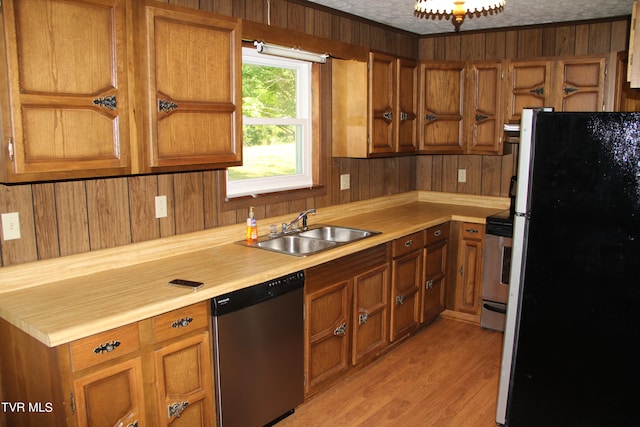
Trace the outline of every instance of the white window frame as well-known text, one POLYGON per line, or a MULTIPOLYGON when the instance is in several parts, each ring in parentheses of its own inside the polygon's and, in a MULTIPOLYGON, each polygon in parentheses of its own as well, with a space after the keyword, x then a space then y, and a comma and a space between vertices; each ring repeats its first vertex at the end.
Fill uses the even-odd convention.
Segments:
POLYGON ((310 62, 264 55, 251 48, 243 48, 243 63, 290 68, 297 70, 297 117, 277 119, 243 117, 243 125, 278 124, 302 126, 302 130, 300 134, 302 140, 299 147, 300 151, 298 155, 300 160, 301 171, 297 174, 232 181, 228 179, 228 171, 226 175, 226 198, 232 198, 246 196, 254 196, 262 194, 313 187, 312 144, 312 81, 311 77, 312 67, 310 62))

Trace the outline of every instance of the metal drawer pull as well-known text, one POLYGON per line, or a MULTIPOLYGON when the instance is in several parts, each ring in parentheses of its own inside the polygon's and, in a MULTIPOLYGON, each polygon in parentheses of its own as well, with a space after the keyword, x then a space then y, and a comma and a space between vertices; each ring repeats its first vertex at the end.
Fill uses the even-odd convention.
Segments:
POLYGON ((469 233, 479 233, 479 230, 475 229, 466 229, 465 231, 469 233))
POLYGON ((396 296, 396 304, 398 305, 402 305, 404 303, 405 297, 401 295, 397 295, 399 296, 396 296))
POLYGON ((175 417, 180 418, 182 413, 186 408, 189 404, 188 400, 182 402, 178 402, 168 405, 168 412, 169 418, 175 417))
POLYGON ((412 240, 407 240, 404 244, 405 247, 409 247, 412 246, 413 242, 412 240))
POLYGON ((442 234, 442 230, 438 229, 440 230, 437 230, 434 232, 434 236, 437 237, 438 237, 442 234))
POLYGON ((358 317, 359 325, 362 325, 366 323, 369 317, 369 313, 368 312, 364 312, 366 313, 359 314, 359 319, 358 317))
POLYGON ((171 327, 173 328, 177 328, 186 327, 193 321, 193 318, 189 317, 184 318, 180 319, 172 323, 171 327))
POLYGON ((122 344, 118 341, 113 341, 110 343, 105 343, 105 344, 95 348, 93 351, 94 353, 99 354, 106 352, 108 353, 113 351, 116 348, 122 344))

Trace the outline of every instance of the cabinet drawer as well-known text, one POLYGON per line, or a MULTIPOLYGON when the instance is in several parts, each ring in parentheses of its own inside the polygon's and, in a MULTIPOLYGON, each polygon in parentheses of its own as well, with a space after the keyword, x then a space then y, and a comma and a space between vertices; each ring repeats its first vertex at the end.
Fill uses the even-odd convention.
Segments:
POLYGON ((484 238, 484 224, 468 223, 462 223, 462 239, 475 239, 480 240, 484 238))
POLYGON ((449 235, 450 223, 448 222, 437 226, 431 227, 426 230, 426 244, 428 245, 442 241, 448 239, 449 235))
POLYGON ((204 302, 181 308, 152 318, 152 326, 154 342, 160 342, 172 338, 180 336, 195 330, 208 327, 209 317, 208 302, 204 302))
POLYGON ((392 244, 392 256, 395 258, 402 255, 418 249, 424 247, 424 232, 420 231, 404 237, 394 240, 392 244))
POLYGON ((138 350, 140 346, 138 327, 137 323, 135 323, 93 335, 89 337, 74 341, 69 344, 73 371, 79 371, 88 367, 102 363, 138 350))

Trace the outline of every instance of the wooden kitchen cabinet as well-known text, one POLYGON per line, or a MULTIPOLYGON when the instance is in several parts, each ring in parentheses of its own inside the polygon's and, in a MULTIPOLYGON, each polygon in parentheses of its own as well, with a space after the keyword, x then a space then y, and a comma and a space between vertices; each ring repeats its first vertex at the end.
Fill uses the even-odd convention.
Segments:
POLYGON ((390 341, 394 342, 404 337, 417 328, 420 322, 420 292, 422 284, 422 278, 424 238, 424 232, 422 231, 392 241, 392 277, 390 301, 390 341))
POLYGON ((127 174, 131 171, 130 154, 130 121, 128 58, 131 54, 124 0, 97 0, 79 1, 31 0, 27 1, 5 0, 2 4, 4 50, 0 55, 6 59, 6 66, 1 67, 1 103, 4 143, 0 153, 0 177, 2 182, 14 182, 127 174))
POLYGON ((120 327, 52 348, 48 347, 4 321, 0 321, 0 339, 4 348, 12 348, 1 358, 2 377, 14 379, 5 381, 3 399, 26 402, 50 402, 53 410, 49 412, 8 414, 8 425, 129 426, 215 426, 209 316, 209 303, 207 301, 149 319, 120 327), (173 331, 167 332, 166 320, 173 331), (159 324, 164 332, 157 332, 159 324))
POLYGON ((418 86, 419 70, 417 62, 372 52, 368 62, 332 59, 332 130, 333 156, 362 158, 386 156, 416 152, 418 125, 417 115, 418 107, 418 86))
POLYGON ((353 367, 376 356, 386 348, 388 341, 388 294, 389 290, 388 255, 387 245, 382 245, 377 247, 306 270, 305 282, 305 395, 308 397, 325 388, 353 367))
POLYGON ((6 61, 6 66, 0 67, 0 104, 4 145, 0 151, 0 182, 24 182, 125 175, 154 172, 216 169, 241 163, 242 128, 241 107, 241 20, 152 1, 114 0, 5 0, 2 5, 3 35, 4 43, 0 43, 0 57, 6 61))
POLYGON ((241 24, 237 19, 203 13, 187 9, 179 9, 160 6, 155 2, 147 2, 144 11, 144 26, 140 29, 145 32, 141 37, 144 41, 144 63, 139 67, 144 70, 143 87, 149 90, 145 93, 144 170, 150 172, 203 169, 241 165, 242 156, 241 65, 241 24))
POLYGON ((453 222, 451 240, 454 244, 453 251, 456 261, 452 266, 451 276, 453 280, 452 286, 447 287, 447 308, 459 313, 468 314, 470 320, 479 322, 483 264, 483 255, 485 226, 480 224, 461 222, 453 222))
POLYGON ((609 92, 613 93, 613 77, 607 77, 608 57, 604 55, 579 57, 542 59, 533 61, 525 61, 515 60, 508 63, 508 75, 505 92, 507 99, 506 115, 505 120, 509 122, 515 122, 520 120, 522 108, 554 107, 555 111, 572 112, 588 112, 611 111, 613 107, 609 92))
POLYGON ((450 222, 446 223, 426 229, 425 237, 423 283, 421 302, 420 323, 428 323, 436 319, 441 312, 445 310, 445 293, 447 278, 447 259, 449 255, 449 236, 450 222))
POLYGON ((502 102, 502 64, 498 62, 475 62, 471 63, 453 62, 422 62, 421 69, 420 152, 432 154, 502 154, 502 129, 503 125, 502 102))

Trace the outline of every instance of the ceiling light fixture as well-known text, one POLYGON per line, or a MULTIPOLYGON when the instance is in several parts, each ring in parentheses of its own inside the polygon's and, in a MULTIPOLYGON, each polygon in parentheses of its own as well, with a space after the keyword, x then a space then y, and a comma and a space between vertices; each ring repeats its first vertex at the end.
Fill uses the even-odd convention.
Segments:
POLYGON ((258 53, 288 58, 321 63, 325 63, 329 54, 321 54, 305 51, 299 49, 273 45, 268 45, 262 42, 255 41, 254 44, 256 47, 258 53))
POLYGON ((415 11, 418 16, 429 17, 433 19, 439 19, 452 17, 452 21, 457 31, 464 20, 466 15, 481 14, 493 14, 503 9, 506 0, 416 0, 415 5, 415 11))

